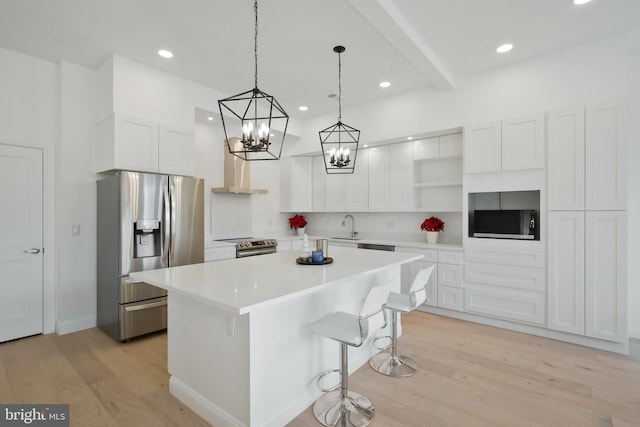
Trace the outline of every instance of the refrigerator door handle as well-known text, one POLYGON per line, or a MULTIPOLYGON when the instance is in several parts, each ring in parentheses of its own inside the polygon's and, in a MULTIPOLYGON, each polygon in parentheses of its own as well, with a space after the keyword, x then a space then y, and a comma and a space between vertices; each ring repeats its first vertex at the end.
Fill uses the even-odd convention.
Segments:
POLYGON ((171 242, 171 229, 173 228, 171 224, 171 202, 169 192, 169 184, 168 180, 163 184, 164 218, 164 225, 163 230, 164 238, 164 242, 162 250, 162 262, 164 267, 169 267, 169 257, 171 242))

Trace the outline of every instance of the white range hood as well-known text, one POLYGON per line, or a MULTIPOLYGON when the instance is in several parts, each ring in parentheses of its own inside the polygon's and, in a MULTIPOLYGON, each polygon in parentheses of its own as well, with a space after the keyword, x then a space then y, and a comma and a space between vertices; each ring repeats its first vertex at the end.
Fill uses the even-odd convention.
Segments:
MULTIPOLYGON (((224 162, 224 187, 215 187, 211 190, 216 193, 251 194, 267 194, 269 190, 263 189, 250 188, 250 162, 242 159, 230 153, 225 143, 224 150, 225 155, 224 162)), ((234 137, 229 139, 232 145, 242 144, 239 138, 234 137)))

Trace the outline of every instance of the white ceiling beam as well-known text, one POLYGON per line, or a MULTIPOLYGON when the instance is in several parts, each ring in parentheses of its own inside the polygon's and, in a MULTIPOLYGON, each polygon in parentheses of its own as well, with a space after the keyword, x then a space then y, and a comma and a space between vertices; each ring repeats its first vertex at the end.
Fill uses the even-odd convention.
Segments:
POLYGON ((393 0, 348 0, 351 5, 383 36, 399 51, 436 87, 442 90, 453 89, 455 85, 455 79, 431 49, 428 44, 405 18, 395 5, 393 0))

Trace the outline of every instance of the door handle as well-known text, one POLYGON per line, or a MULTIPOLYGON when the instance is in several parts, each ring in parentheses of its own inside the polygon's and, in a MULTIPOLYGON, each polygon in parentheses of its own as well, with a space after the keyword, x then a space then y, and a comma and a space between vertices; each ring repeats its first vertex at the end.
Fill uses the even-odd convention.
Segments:
POLYGON ((40 249, 38 248, 31 248, 33 249, 25 250, 24 253, 36 254, 40 253, 40 249))

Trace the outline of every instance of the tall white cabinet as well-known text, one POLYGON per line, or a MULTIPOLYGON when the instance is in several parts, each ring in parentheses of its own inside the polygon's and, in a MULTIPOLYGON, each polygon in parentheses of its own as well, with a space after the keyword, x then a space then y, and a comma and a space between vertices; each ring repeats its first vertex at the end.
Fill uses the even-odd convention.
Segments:
POLYGON ((626 281, 624 266, 626 262, 626 174, 625 107, 620 101, 562 110, 549 113, 548 156, 548 263, 547 273, 548 291, 547 327, 551 329, 617 342, 625 342, 627 338, 626 325, 626 303, 625 299, 626 281))

